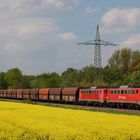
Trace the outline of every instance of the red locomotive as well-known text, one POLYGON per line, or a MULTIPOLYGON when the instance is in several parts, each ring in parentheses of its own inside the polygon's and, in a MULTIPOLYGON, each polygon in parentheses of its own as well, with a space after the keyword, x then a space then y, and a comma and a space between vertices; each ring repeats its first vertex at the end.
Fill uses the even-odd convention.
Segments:
POLYGON ((107 102, 110 103, 114 103, 118 105, 122 105, 122 104, 127 106, 128 105, 135 105, 139 106, 140 104, 140 88, 123 87, 122 87, 119 88, 109 89, 108 90, 107 102))
POLYGON ((102 89, 93 87, 89 89, 80 89, 79 94, 79 101, 90 101, 99 102, 103 103, 106 102, 107 94, 107 89, 105 88, 100 88, 102 89))
POLYGON ((86 103, 86 104, 90 103, 102 106, 104 105, 109 106, 119 107, 128 108, 135 108, 140 109, 140 86, 121 86, 119 87, 114 87, 116 88, 108 87, 100 87, 82 88, 76 87, 58 88, 54 88, 34 89, 1 89, 0 92, 0 98, 17 99, 25 100, 23 99, 25 99, 37 101, 53 102, 78 103, 86 103))
POLYGON ((117 88, 95 88, 85 89, 81 89, 79 93, 79 101, 90 101, 98 103, 102 103, 102 105, 106 105, 110 106, 126 108, 132 108, 130 107, 139 108, 140 106, 140 86, 136 87, 126 86, 121 86, 117 88))

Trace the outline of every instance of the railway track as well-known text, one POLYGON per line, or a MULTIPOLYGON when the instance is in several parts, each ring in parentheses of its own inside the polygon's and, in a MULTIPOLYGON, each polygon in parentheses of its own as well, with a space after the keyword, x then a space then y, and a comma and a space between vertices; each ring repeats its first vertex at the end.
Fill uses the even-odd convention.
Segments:
POLYGON ((25 103, 33 104, 38 105, 48 106, 55 107, 61 107, 69 109, 76 109, 74 110, 78 109, 82 110, 95 111, 107 112, 110 113, 108 112, 113 113, 122 113, 134 115, 140 115, 140 110, 126 109, 113 108, 109 107, 98 107, 85 105, 69 104, 60 103, 48 102, 33 101, 23 100, 17 100, 13 99, 15 100, 11 99, 13 100, 9 99, 0 99, 0 101, 16 102, 25 103))
POLYGON ((140 115, 140 110, 126 109, 111 108, 107 107, 98 107, 92 106, 78 105, 67 104, 53 103, 44 103, 50 106, 65 107, 65 108, 80 109, 84 110, 97 111, 111 112, 116 113, 114 112, 119 113, 123 113, 136 114, 140 115))

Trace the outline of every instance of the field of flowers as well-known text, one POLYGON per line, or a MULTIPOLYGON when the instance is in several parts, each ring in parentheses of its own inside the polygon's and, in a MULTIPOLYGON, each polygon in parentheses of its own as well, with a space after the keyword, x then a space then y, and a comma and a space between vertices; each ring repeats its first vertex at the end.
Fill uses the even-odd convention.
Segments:
POLYGON ((38 105, 34 105, 21 103, 8 102, 0 101, 0 140, 48 140, 95 140, 110 139, 115 140, 119 140, 140 139, 140 116, 136 115, 129 115, 123 114, 109 113, 93 111, 86 111, 82 110, 68 109, 56 107, 51 107, 38 105))

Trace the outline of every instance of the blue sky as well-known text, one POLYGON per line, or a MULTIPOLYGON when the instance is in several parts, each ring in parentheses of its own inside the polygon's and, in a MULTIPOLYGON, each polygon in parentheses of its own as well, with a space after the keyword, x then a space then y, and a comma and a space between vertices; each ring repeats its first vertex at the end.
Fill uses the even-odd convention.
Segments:
POLYGON ((24 74, 39 74, 45 72, 56 72, 61 73, 69 67, 73 67, 79 69, 88 65, 93 64, 93 47, 85 46, 78 46, 77 43, 82 42, 87 40, 91 40, 95 38, 96 27, 98 23, 99 24, 101 35, 101 39, 115 43, 119 43, 120 45, 116 47, 102 47, 103 62, 103 66, 107 65, 107 62, 109 58, 115 50, 126 46, 132 49, 136 49, 140 50, 140 1, 138 0, 68 0, 4 0, 0 0, 0 67, 0 71, 6 71, 11 68, 16 67, 20 68, 24 74))

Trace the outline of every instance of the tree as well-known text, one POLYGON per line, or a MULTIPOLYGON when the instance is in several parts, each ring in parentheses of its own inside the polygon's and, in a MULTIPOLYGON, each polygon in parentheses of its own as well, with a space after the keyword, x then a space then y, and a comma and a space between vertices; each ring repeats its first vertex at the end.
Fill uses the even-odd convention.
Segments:
POLYGON ((132 58, 132 50, 127 48, 123 48, 120 50, 118 50, 114 52, 112 56, 109 60, 108 62, 110 67, 113 67, 120 71, 121 74, 123 74, 127 72, 128 72, 129 69, 131 64, 132 58))
POLYGON ((121 81, 122 77, 121 79, 122 76, 119 71, 120 70, 118 70, 114 67, 106 66, 103 71, 103 78, 106 84, 109 85, 107 84, 112 85, 116 85, 121 84, 121 83, 122 79, 121 81))
POLYGON ((82 81, 83 81, 85 86, 92 86, 96 80, 97 76, 96 78, 97 74, 96 76, 97 69, 91 65, 89 66, 84 67, 81 71, 82 81))
POLYGON ((5 77, 4 78, 7 83, 8 88, 22 88, 23 87, 22 82, 22 73, 18 68, 14 68, 9 70, 5 73, 5 77))
POLYGON ((47 80, 49 77, 49 75, 45 73, 38 75, 33 77, 30 81, 30 88, 39 88, 48 87, 47 84, 47 80))
POLYGON ((30 88, 42 88, 47 87, 45 88, 52 87, 54 88, 55 87, 60 87, 61 83, 61 81, 60 76, 56 73, 44 73, 42 74, 37 76, 33 76, 35 77, 30 81, 30 88))
POLYGON ((61 85, 61 78, 60 77, 57 73, 53 72, 55 73, 50 73, 50 78, 47 79, 47 86, 50 87, 54 88, 62 86, 61 85))
POLYGON ((6 73, 2 72, 0 74, 0 89, 4 89, 7 88, 7 84, 4 78, 5 74, 6 73))
POLYGON ((114 81, 114 80, 119 84, 134 84, 139 83, 140 85, 140 81, 137 79, 140 79, 138 69, 139 71, 140 59, 140 52, 138 51, 132 51, 132 50, 127 48, 123 48, 123 49, 115 51, 111 58, 110 58, 108 62, 109 64, 107 69, 103 69, 108 73, 104 74, 108 76, 110 80, 114 81))
POLYGON ((63 84, 62 86, 66 87, 67 86, 78 86, 79 84, 79 74, 77 69, 69 68, 67 70, 63 72, 61 76, 63 84))
POLYGON ((133 72, 137 70, 138 69, 138 65, 140 65, 140 52, 138 51, 134 51, 132 52, 132 56, 131 69, 130 67, 131 72, 133 72))
POLYGON ((25 88, 31 88, 30 85, 30 81, 34 79, 35 77, 36 76, 32 76, 28 75, 29 76, 25 75, 22 77, 22 87, 25 88))
POLYGON ((124 83, 127 84, 132 84, 132 85, 136 84, 140 84, 140 61, 137 63, 131 65, 135 67, 132 67, 131 69, 131 73, 125 78, 124 83))

